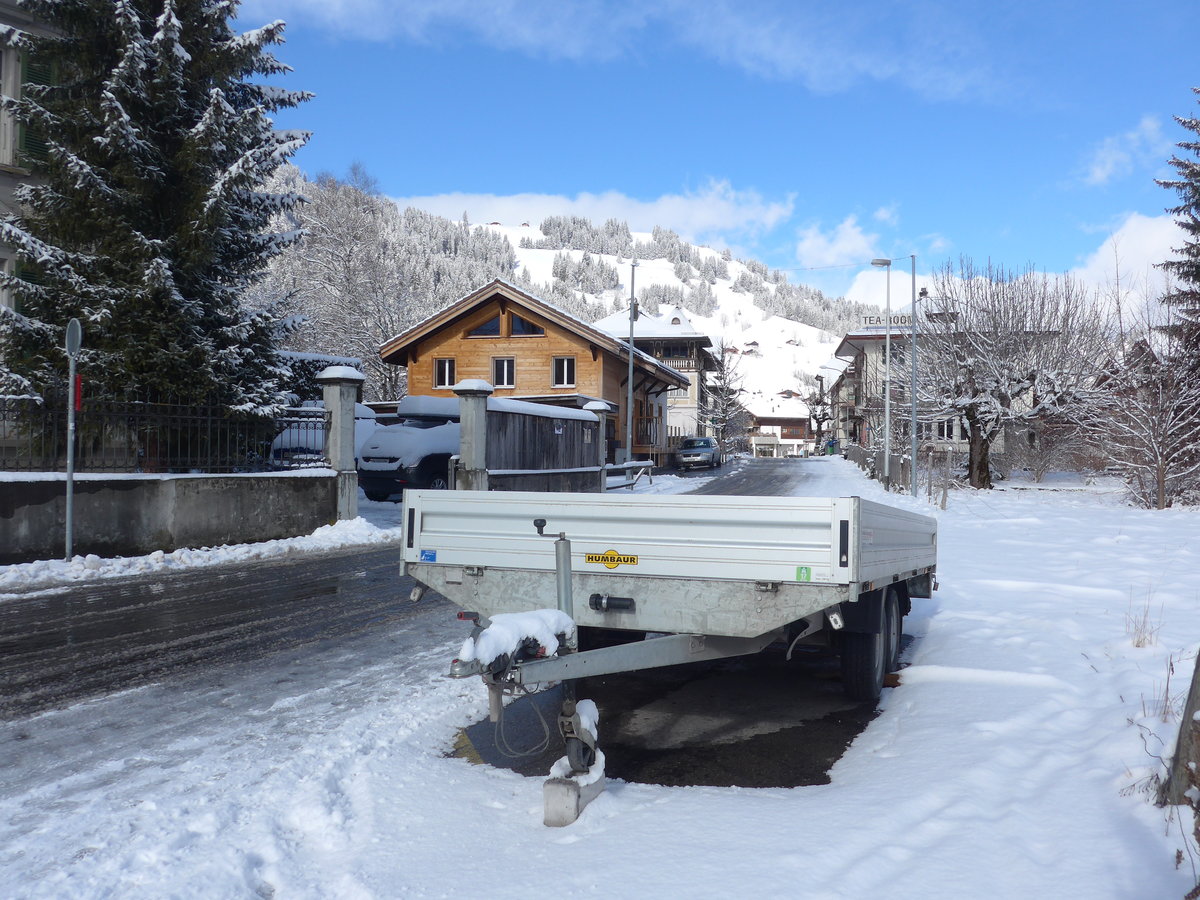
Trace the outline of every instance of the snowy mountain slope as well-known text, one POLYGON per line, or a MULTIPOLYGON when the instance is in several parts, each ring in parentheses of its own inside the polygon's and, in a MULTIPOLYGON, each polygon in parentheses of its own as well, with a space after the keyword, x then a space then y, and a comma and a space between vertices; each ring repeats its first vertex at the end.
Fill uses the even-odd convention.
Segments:
MULTIPOLYGON (((775 291, 779 287, 751 270, 746 264, 706 247, 689 247, 703 260, 723 263, 729 277, 718 277, 708 286, 712 296, 702 304, 715 307, 706 315, 689 300, 703 279, 695 270, 686 282, 678 274, 679 266, 666 258, 640 260, 635 274, 628 258, 576 250, 535 249, 521 244, 536 243, 546 237, 536 226, 491 224, 481 226, 506 237, 515 249, 520 268, 535 285, 552 283, 555 256, 564 254, 577 264, 587 255, 616 269, 619 277, 618 287, 583 296, 590 302, 602 305, 609 312, 627 311, 631 285, 639 299, 656 294, 655 288, 682 292, 684 309, 696 329, 737 352, 737 371, 741 375, 745 406, 756 416, 804 417, 808 407, 797 397, 787 397, 787 391, 805 395, 814 387, 814 377, 830 359, 841 336, 800 322, 764 312, 747 291, 737 289, 737 284, 760 283, 760 290, 775 291)), ((654 237, 648 233, 633 233, 634 242, 648 244, 654 237)), ((619 336, 627 333, 627 328, 613 330, 619 336)))

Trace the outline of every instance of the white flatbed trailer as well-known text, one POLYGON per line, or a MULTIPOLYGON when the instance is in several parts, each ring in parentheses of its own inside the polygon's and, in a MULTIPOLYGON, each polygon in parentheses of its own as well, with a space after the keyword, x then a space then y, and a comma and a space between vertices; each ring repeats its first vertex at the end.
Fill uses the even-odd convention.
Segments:
MULTIPOLYGON (((936 521, 932 518, 861 498, 755 497, 684 495, 659 496, 518 492, 416 491, 406 492, 403 544, 404 571, 420 583, 483 617, 562 606, 563 586, 553 536, 569 541, 571 617, 584 633, 591 629, 749 641, 758 649, 779 640, 825 641, 835 632, 854 669, 862 641, 849 635, 881 635, 887 667, 895 665, 900 622, 911 597, 929 596, 936 567, 936 521), (534 520, 544 520, 541 535, 534 520)), ((861 700, 878 696, 883 676, 862 681, 851 674, 848 691, 861 700)), ((685 660, 652 661, 664 648, 640 648, 648 665, 628 665, 627 669, 671 664, 685 660)), ((592 664, 582 669, 587 652, 570 661, 578 674, 601 674, 592 664)))
POLYGON ((564 682, 568 688, 559 719, 572 775, 586 780, 549 779, 546 790, 547 824, 568 824, 598 788, 586 779, 595 757, 595 736, 577 714, 573 684, 582 677, 756 653, 771 645, 821 644, 840 653, 844 688, 851 699, 878 699, 887 673, 897 668, 903 616, 910 610, 910 598, 931 596, 936 570, 936 519, 856 497, 828 498, 409 490, 405 495, 402 570, 418 582, 414 597, 431 588, 462 607, 481 635, 492 617, 554 609, 565 612, 578 634, 563 634, 556 654, 527 644, 494 660, 454 660, 452 676, 481 675, 490 690, 492 719, 500 721, 503 693, 531 683, 564 682), (625 641, 602 645, 616 635, 625 641))

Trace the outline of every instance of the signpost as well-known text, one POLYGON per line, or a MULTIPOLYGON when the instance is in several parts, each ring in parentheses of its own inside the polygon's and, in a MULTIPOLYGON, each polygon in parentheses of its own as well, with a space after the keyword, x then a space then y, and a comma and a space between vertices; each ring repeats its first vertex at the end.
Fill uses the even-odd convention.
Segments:
POLYGON ((70 563, 73 555, 73 513, 74 451, 76 425, 75 421, 76 403, 76 359, 82 343, 82 328, 78 318, 71 318, 66 329, 66 351, 69 363, 68 392, 67 462, 65 560, 70 563))

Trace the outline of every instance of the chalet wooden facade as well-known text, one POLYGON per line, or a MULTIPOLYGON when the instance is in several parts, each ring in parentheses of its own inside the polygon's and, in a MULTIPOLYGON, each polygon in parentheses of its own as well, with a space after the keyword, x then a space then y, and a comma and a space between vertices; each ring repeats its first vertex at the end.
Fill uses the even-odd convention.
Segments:
MULTIPOLYGON (((604 400, 616 414, 609 418, 607 437, 612 460, 623 446, 626 427, 629 361, 627 344, 502 280, 495 280, 385 343, 380 350, 384 362, 407 367, 409 393, 452 397, 452 386, 465 379, 483 379, 495 388, 495 396, 580 407, 592 400, 604 400)), ((635 456, 663 461, 667 455, 666 398, 670 391, 687 391, 689 378, 650 356, 634 350, 633 451, 635 456)))

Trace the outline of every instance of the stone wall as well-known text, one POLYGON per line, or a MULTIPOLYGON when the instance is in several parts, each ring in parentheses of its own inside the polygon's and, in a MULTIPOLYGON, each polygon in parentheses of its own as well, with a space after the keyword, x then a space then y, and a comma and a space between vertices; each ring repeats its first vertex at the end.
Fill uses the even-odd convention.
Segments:
MULTIPOLYGON (((183 547, 205 547, 270 540, 306 534, 337 519, 337 488, 335 475, 327 469, 316 472, 244 475, 126 476, 111 478, 91 474, 75 479, 73 551, 76 555, 130 556, 183 547)), ((62 558, 65 546, 65 477, 37 479, 0 481, 0 564, 62 558)))

